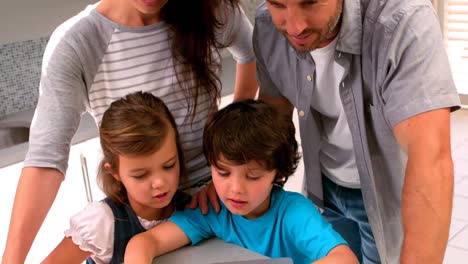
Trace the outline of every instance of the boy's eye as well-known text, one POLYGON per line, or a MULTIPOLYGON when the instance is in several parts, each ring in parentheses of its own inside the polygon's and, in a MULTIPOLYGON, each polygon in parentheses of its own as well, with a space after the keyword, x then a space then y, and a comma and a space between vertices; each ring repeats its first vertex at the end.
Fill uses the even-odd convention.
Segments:
POLYGON ((251 175, 247 175, 247 179, 252 180, 253 181, 258 180, 262 177, 261 176, 251 175))

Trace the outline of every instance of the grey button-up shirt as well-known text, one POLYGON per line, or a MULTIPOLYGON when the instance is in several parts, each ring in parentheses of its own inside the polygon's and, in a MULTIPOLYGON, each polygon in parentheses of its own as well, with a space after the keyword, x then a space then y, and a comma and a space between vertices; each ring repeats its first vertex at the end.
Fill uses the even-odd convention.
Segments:
MULTIPOLYGON (((352 137, 365 205, 379 251, 383 263, 398 263, 400 254, 403 236, 401 213, 402 190, 407 158, 399 146, 393 133, 393 127, 400 122, 415 115, 435 109, 449 107, 453 110, 458 109, 460 102, 452 77, 437 17, 429 1, 425 0, 402 1, 398 0, 377 1, 371 0, 345 0, 335 57, 335 61, 345 68, 345 73, 339 88, 340 96, 349 125, 352 137)), ((305 168, 305 191, 316 204, 320 205, 322 201, 322 189, 319 156, 321 141, 320 116, 311 105, 314 83, 308 80, 315 77, 315 66, 310 54, 297 52, 289 45, 287 40, 275 27, 266 7, 263 3, 257 11, 254 31, 253 44, 257 59, 257 76, 262 92, 272 97, 285 97, 298 109, 300 130, 305 168)))

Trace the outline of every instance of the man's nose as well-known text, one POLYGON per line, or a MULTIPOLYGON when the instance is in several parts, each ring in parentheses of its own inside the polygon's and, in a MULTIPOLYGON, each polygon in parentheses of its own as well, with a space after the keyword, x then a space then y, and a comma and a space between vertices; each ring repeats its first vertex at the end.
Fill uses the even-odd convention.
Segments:
POLYGON ((285 20, 285 27, 287 34, 294 37, 298 36, 306 30, 307 26, 305 18, 299 14, 299 12, 294 8, 290 9, 288 9, 287 12, 285 20))

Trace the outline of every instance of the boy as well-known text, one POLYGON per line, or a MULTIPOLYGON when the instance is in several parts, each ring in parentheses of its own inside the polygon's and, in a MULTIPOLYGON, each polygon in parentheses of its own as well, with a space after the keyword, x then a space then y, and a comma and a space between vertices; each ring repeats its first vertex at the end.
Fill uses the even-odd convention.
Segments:
POLYGON ((216 237, 270 257, 291 257, 295 263, 358 263, 356 258, 345 242, 322 217, 311 201, 300 194, 283 191, 282 186, 294 172, 300 159, 293 122, 265 103, 252 100, 247 100, 229 105, 215 113, 205 127, 203 139, 205 156, 212 169, 212 180, 221 202, 221 210, 217 215, 211 207, 208 215, 203 215, 199 209, 178 211, 165 223, 132 238, 127 247, 125 259, 125 263, 150 263, 154 257, 191 243, 193 245, 206 238, 216 237))

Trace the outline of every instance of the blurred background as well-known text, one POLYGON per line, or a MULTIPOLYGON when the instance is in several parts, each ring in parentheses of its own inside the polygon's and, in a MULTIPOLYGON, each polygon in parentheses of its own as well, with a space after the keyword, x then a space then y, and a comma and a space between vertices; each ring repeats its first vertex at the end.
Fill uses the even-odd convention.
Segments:
MULTIPOLYGON (((38 96, 38 89, 42 56, 50 35, 57 26, 82 10, 85 6, 97 2, 89 0, 71 0, 67 1, 53 0, 0 0, 0 182, 0 254, 4 250, 14 196, 28 144, 29 128, 38 96)), ((441 29, 444 35, 446 47, 455 81, 464 109, 452 114, 452 145, 455 168, 455 186, 454 205, 449 244, 444 263, 449 264, 467 263, 468 253, 468 98, 468 0, 433 0, 433 5, 440 19, 441 29)), ((73 139, 66 179, 63 183, 56 200, 37 237, 28 256, 27 263, 37 263, 45 257, 63 237, 63 232, 68 225, 69 217, 84 207, 88 203, 87 199, 80 156, 82 155, 86 160, 93 199, 98 200, 102 198, 102 194, 95 184, 96 166, 100 158, 99 142, 96 137, 97 129, 91 116, 85 113, 76 135, 73 139)), ((232 99, 235 65, 229 53, 223 52, 223 69, 221 78, 223 85, 222 104, 228 104, 232 99)), ((286 187, 288 190, 301 191, 303 168, 301 164, 295 176, 291 178, 286 187)), ((262 1, 256 0, 240 0, 244 10, 253 23, 256 6, 262 1)))

